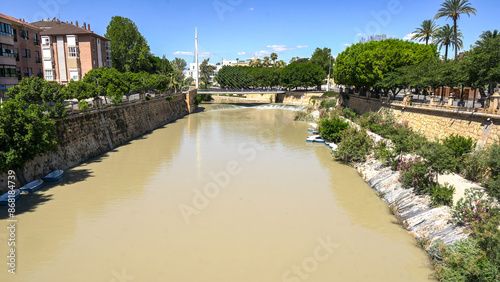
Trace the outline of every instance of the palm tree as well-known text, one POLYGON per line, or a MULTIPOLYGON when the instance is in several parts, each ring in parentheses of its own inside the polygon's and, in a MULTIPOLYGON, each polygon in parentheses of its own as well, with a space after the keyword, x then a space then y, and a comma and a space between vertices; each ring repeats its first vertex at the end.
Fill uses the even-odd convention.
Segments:
POLYGON ((276 53, 271 53, 270 55, 272 62, 273 60, 273 66, 278 57, 278 54, 276 53))
POLYGON ((445 61, 447 61, 448 57, 448 50, 449 46, 460 49, 463 48, 463 43, 462 39, 463 37, 462 32, 458 29, 457 34, 458 42, 455 41, 454 33, 454 29, 448 24, 447 24, 436 31, 436 33, 434 37, 434 44, 440 45, 439 46, 440 51, 442 47, 445 46, 445 61))
POLYGON ((266 55, 263 59, 263 63, 264 67, 269 67, 270 65, 270 58, 267 56, 266 55))
POLYGON ((494 30, 494 31, 489 30, 484 32, 480 35, 480 40, 476 41, 474 47, 480 47, 484 45, 485 41, 491 38, 492 39, 500 38, 500 35, 498 30, 494 30))
POLYGON ((438 28, 437 24, 432 20, 424 20, 420 26, 413 32, 414 34, 412 38, 412 40, 419 39, 419 41, 421 41, 425 40, 427 46, 431 37, 434 37, 435 33, 437 32, 438 28))
POLYGON ((239 58, 236 58, 237 64, 238 66, 239 62, 239 58))
POLYGON ((441 5, 441 7, 436 15, 434 19, 438 19, 444 17, 453 19, 454 23, 455 55, 455 59, 459 58, 458 57, 458 34, 457 21, 460 17, 461 14, 467 14, 470 18, 470 14, 476 15, 477 10, 471 6, 469 0, 445 0, 441 5))
POLYGON ((283 68, 287 65, 286 64, 283 60, 280 60, 276 62, 274 66, 278 68, 283 68))

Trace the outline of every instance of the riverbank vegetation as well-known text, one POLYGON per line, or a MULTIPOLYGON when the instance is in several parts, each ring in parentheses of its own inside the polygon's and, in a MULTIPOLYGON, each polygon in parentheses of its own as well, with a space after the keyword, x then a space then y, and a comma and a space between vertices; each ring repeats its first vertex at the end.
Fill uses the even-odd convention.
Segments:
POLYGON ((453 223, 465 227, 470 234, 469 238, 459 241, 450 247, 438 242, 427 248, 436 271, 434 276, 440 281, 498 281, 500 277, 500 214, 498 204, 500 200, 499 186, 500 172, 500 145, 498 141, 489 147, 474 149, 476 145, 472 139, 456 135, 451 135, 444 139, 430 141, 414 131, 405 123, 397 122, 389 111, 369 112, 360 116, 348 108, 330 110, 325 109, 320 122, 320 134, 329 141, 337 140, 339 148, 334 154, 337 160, 352 164, 362 162, 369 156, 377 158, 387 165, 400 172, 400 178, 403 188, 413 189, 415 193, 430 196, 430 206, 437 207, 445 205, 451 208, 453 223), (454 187, 446 183, 442 185, 438 183, 438 174, 454 172, 468 179, 481 182, 486 190, 467 190, 463 198, 453 207, 454 187), (366 132, 373 132, 385 138, 374 142, 366 132), (347 127, 338 125, 348 119, 353 122, 347 127))

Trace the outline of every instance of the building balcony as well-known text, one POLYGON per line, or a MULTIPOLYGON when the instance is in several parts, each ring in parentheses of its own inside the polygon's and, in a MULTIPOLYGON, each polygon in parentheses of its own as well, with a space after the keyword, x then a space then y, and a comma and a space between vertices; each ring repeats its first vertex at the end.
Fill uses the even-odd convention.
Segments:
POLYGON ((10 45, 14 45, 14 40, 13 36, 9 35, 5 35, 2 33, 0 33, 0 43, 3 44, 10 45))
POLYGON ((16 60, 12 53, 12 56, 0 56, 0 65, 16 65, 16 60))

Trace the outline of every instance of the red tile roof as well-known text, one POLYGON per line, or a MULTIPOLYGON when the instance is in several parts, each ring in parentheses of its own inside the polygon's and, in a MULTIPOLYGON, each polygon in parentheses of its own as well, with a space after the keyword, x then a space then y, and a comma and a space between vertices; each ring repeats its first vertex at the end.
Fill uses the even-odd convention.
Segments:
POLYGON ((109 39, 96 34, 91 31, 75 25, 69 23, 61 22, 57 21, 40 21, 32 23, 34 25, 39 27, 43 27, 45 29, 40 33, 42 36, 59 35, 80 35, 82 34, 95 36, 103 40, 109 41, 109 39))
POLYGON ((14 18, 0 13, 0 19, 4 19, 15 23, 20 25, 27 26, 31 28, 36 29, 41 31, 42 29, 38 27, 28 23, 14 18))

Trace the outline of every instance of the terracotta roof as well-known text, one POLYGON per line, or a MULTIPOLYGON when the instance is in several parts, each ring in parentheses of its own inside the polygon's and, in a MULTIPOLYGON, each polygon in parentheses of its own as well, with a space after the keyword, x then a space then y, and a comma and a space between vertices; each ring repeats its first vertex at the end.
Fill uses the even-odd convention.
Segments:
POLYGON ((68 23, 56 21, 40 21, 32 23, 32 24, 41 28, 42 26, 44 29, 40 34, 41 36, 62 35, 82 35, 80 34, 96 36, 102 40, 110 41, 110 40, 102 36, 98 35, 91 31, 75 25, 68 23))
POLYGON ((43 30, 42 29, 36 26, 20 20, 14 18, 0 13, 0 19, 4 19, 15 23, 21 25, 29 27, 34 29, 41 30, 43 30))

